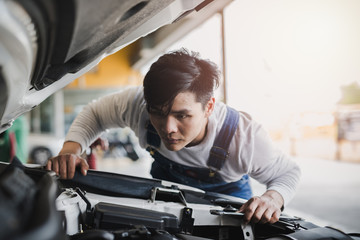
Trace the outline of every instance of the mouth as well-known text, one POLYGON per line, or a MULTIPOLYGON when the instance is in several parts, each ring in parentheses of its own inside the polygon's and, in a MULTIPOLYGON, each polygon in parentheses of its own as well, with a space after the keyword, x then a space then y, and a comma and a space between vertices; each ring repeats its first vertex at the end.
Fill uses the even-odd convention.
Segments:
POLYGON ((164 138, 165 141, 169 144, 176 144, 180 142, 181 140, 180 139, 168 138, 164 138))

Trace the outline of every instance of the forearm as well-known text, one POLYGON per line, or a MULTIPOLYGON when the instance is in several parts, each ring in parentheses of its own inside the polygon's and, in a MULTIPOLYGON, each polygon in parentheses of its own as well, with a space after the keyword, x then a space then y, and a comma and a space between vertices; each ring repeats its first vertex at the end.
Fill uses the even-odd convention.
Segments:
POLYGON ((93 102, 83 108, 83 109, 77 116, 73 122, 66 136, 65 141, 76 142, 80 144, 82 151, 83 151, 95 141, 100 135, 104 131, 109 128, 113 127, 117 127, 120 120, 116 120, 121 118, 121 116, 116 115, 115 105, 114 101, 111 96, 107 96, 95 102, 93 102))
POLYGON ((267 170, 263 169, 260 175, 256 173, 255 174, 251 173, 250 176, 262 183, 266 185, 267 191, 275 191, 281 195, 284 202, 285 207, 291 200, 295 194, 298 185, 300 180, 301 171, 298 165, 292 160, 288 157, 284 155, 280 156, 270 164, 267 165, 267 170))
POLYGON ((252 157, 252 164, 248 172, 250 176, 266 186, 267 190, 272 190, 278 192, 282 196, 285 207, 291 200, 295 193, 300 180, 301 172, 300 168, 292 158, 277 148, 264 130, 261 128, 256 131, 253 149, 257 149, 252 157))
POLYGON ((88 105, 80 112, 73 122, 65 138, 65 142, 75 142, 79 144, 82 151, 83 151, 100 135, 103 130, 101 126, 100 122, 97 118, 96 107, 88 105))
POLYGON ((86 106, 78 115, 72 124, 66 137, 65 141, 72 141, 77 142, 80 144, 83 151, 99 137, 101 133, 107 129, 130 126, 131 123, 137 123, 139 116, 139 106, 143 100, 141 96, 135 99, 137 93, 142 93, 141 89, 137 88, 132 88, 118 93, 106 96, 86 106))
POLYGON ((285 207, 288 203, 289 203, 295 194, 298 185, 300 180, 301 173, 300 169, 297 165, 293 165, 293 167, 289 168, 287 172, 282 172, 279 177, 278 177, 271 181, 267 183, 267 190, 270 191, 270 190, 275 191, 281 195, 283 199, 284 203, 283 203, 285 207))

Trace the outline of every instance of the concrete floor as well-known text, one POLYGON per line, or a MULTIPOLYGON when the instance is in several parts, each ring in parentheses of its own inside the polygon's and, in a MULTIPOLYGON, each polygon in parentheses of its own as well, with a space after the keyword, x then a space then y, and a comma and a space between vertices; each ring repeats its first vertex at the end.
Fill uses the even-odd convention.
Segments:
POLYGON ((334 227, 348 233, 353 232, 360 233, 360 163, 351 163, 327 160, 306 158, 297 158, 296 160, 301 167, 302 171, 302 180, 300 184, 296 195, 288 207, 288 211, 298 212, 299 216, 307 218, 310 220, 314 219, 324 225, 334 227))
MULTIPOLYGON (((343 162, 313 158, 304 158, 298 157, 294 159, 300 166, 302 170, 302 178, 297 192, 294 198, 285 209, 285 212, 291 215, 298 216, 321 226, 329 226, 334 227, 348 233, 360 232, 360 163, 353 163, 343 162)), ((99 161, 97 165, 99 170, 116 172, 124 174, 133 175, 144 177, 151 177, 149 171, 151 163, 151 159, 141 159, 134 162, 126 158, 122 159, 106 159, 99 161)), ((261 194, 265 188, 257 182, 252 181, 253 188, 255 194, 261 194)))

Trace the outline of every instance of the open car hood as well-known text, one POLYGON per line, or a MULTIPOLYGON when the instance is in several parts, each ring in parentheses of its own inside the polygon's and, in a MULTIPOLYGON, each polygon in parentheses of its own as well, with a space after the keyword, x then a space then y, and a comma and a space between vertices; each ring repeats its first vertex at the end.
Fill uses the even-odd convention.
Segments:
POLYGON ((174 22, 193 10, 199 10, 212 0, 107 0, 103 1, 89 0, 0 0, 0 120, 0 132, 6 130, 18 116, 32 109, 56 91, 60 89, 92 68, 105 57, 123 48, 135 40, 152 32, 160 27, 174 22))

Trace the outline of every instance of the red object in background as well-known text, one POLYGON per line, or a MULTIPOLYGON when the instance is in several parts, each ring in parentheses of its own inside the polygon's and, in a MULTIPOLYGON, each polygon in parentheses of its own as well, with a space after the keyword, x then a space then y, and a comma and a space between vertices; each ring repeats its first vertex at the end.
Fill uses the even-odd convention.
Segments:
POLYGON ((99 147, 100 147, 101 150, 107 150, 109 145, 107 140, 105 139, 99 138, 93 142, 90 146, 90 154, 87 155, 87 159, 89 166, 90 169, 96 169, 96 156, 94 152, 94 148, 95 149, 99 147))
POLYGON ((16 154, 16 137, 14 132, 10 132, 9 134, 10 146, 10 163, 16 154))
POLYGON ((87 160, 89 165, 89 169, 96 169, 96 157, 94 153, 93 154, 93 150, 91 147, 90 154, 87 155, 87 160))

